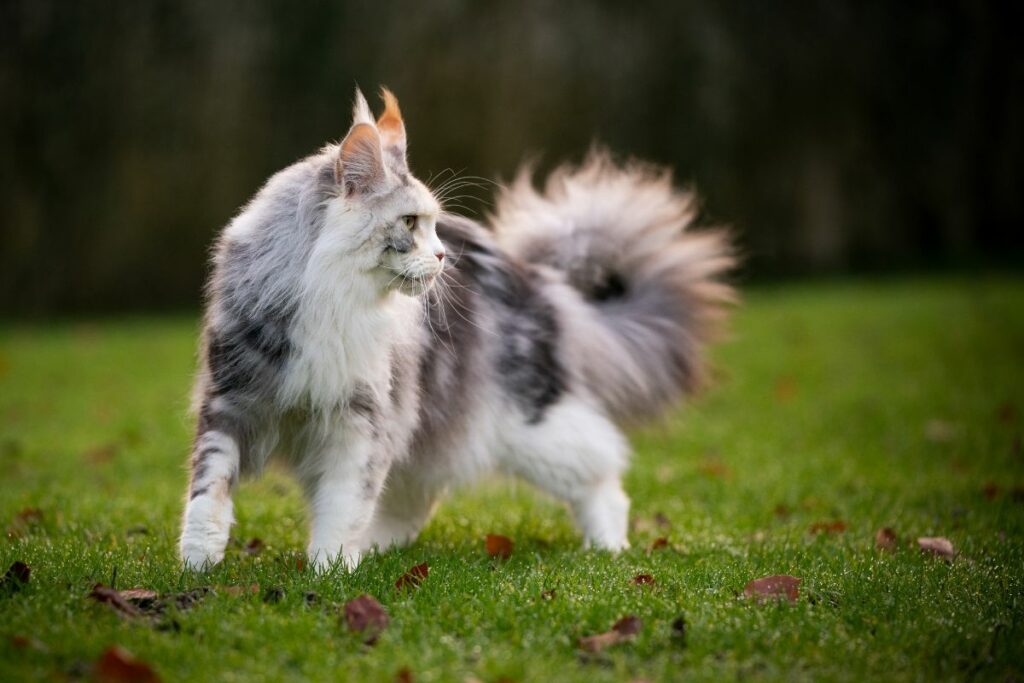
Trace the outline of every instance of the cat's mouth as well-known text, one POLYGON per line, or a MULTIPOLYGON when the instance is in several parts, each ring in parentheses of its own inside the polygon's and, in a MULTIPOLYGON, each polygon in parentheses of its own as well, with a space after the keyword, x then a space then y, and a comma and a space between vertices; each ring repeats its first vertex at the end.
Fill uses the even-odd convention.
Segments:
POLYGON ((394 289, 411 296, 415 296, 421 294, 431 288, 437 279, 437 272, 423 274, 418 276, 404 271, 400 272, 396 272, 392 271, 393 276, 388 288, 394 289))

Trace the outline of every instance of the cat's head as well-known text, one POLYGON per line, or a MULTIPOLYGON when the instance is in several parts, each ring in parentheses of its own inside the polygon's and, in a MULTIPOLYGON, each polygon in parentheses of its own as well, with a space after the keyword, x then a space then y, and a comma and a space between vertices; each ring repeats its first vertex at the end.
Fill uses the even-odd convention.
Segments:
POLYGON ((440 205, 428 188, 411 174, 406 159, 406 131, 397 100, 387 88, 380 91, 386 107, 376 122, 362 93, 357 88, 352 127, 336 149, 333 170, 334 196, 326 208, 326 229, 337 231, 361 267, 375 279, 380 288, 416 296, 430 288, 445 266, 445 250, 436 233, 440 205))

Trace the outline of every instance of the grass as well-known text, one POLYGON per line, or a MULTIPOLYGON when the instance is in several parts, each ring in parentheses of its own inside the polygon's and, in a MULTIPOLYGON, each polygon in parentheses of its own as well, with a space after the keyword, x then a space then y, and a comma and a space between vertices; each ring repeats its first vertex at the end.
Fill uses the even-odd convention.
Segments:
POLYGON ((368 558, 352 575, 316 576, 295 566, 305 540, 305 512, 293 484, 281 472, 241 488, 237 524, 226 562, 208 575, 181 574, 175 552, 191 426, 186 412, 197 322, 192 317, 0 326, 0 520, 11 538, 0 540, 0 571, 20 559, 33 569, 29 584, 0 598, 0 681, 88 677, 99 654, 116 642, 153 667, 164 680, 391 680, 406 667, 417 681, 626 681, 634 679, 1003 680, 1024 675, 1024 454, 1024 279, 996 278, 814 284, 751 291, 735 322, 733 339, 714 351, 719 385, 679 414, 634 434, 636 457, 626 485, 634 501, 633 550, 618 556, 582 551, 566 510, 523 485, 495 482, 451 498, 412 548, 368 558), (126 619, 86 597, 95 582, 174 593, 200 586, 261 586, 257 594, 212 593, 189 610, 170 610, 159 618, 126 619), (364 592, 379 598, 392 622, 373 648, 345 628, 339 606, 364 592), (748 580, 771 574, 802 576, 800 600, 791 604, 754 604, 741 596, 748 580), (635 639, 594 654, 581 654, 576 640, 605 630, 626 613, 639 616, 644 626, 635 639), (951 563, 923 555, 912 546, 918 536, 946 536, 961 554, 951 563), (486 533, 505 534, 517 543, 509 561, 491 560, 482 547, 486 533), (395 591, 394 582, 410 565, 429 562, 430 575, 417 590, 395 591), (898 531, 902 546, 891 554, 874 549, 875 531, 885 525, 898 531), (810 534, 812 523, 845 521, 844 533, 810 534), (258 556, 247 555, 241 545, 258 536, 267 546, 258 556), (647 553, 654 538, 665 535, 671 547, 647 553), (686 639, 674 635, 672 622, 685 616, 686 639), (654 586, 632 585, 639 572, 654 576, 654 586), (25 508, 41 510, 41 521, 18 518, 25 508), (284 589, 278 603, 262 599, 269 588, 284 589), (660 512, 671 524, 661 528, 651 520, 660 512))

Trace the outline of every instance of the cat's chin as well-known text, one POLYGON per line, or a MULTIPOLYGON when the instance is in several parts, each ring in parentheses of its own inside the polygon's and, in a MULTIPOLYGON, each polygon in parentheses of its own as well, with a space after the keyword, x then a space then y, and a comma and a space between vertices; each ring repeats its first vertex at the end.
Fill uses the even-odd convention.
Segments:
POLYGON ((428 291, 433 285, 436 280, 436 275, 430 275, 420 278, 416 278, 410 277, 404 274, 396 274, 389 286, 390 289, 412 297, 418 296, 428 291))

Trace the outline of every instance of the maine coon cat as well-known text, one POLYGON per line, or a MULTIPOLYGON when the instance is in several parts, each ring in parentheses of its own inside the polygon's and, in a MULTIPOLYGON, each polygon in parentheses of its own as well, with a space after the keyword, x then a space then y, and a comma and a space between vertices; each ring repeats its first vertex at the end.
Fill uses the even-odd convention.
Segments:
POLYGON ((673 188, 669 173, 636 163, 618 167, 604 153, 594 153, 580 166, 557 169, 538 193, 526 172, 500 196, 490 228, 443 212, 437 197, 408 171, 404 122, 394 95, 384 89, 385 112, 375 121, 363 96, 357 91, 353 124, 344 139, 274 175, 219 236, 213 261, 195 399, 198 419, 180 550, 186 567, 201 567, 222 559, 233 519, 232 491, 241 477, 257 476, 271 457, 289 464, 306 492, 312 519, 308 554, 317 567, 357 564, 364 552, 413 541, 446 490, 495 470, 523 478, 568 503, 588 546, 613 550, 626 549, 629 500, 621 487, 630 449, 618 425, 654 415, 700 384, 704 374, 703 347, 715 331, 733 292, 721 279, 734 263, 727 239, 718 231, 691 232, 694 198, 673 188))

